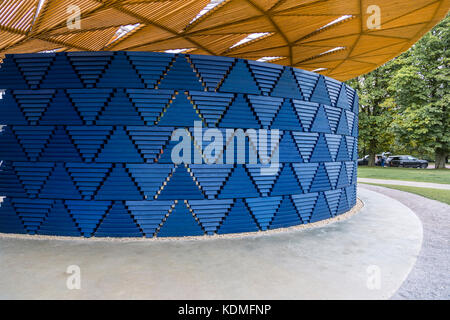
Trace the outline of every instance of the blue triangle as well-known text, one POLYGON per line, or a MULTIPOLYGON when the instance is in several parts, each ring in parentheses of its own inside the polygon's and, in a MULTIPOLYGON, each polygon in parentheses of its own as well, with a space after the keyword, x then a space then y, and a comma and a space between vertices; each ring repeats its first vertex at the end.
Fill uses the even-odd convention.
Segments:
POLYGON ((336 161, 346 161, 350 160, 349 157, 349 153, 347 148, 346 143, 344 136, 341 139, 340 145, 338 151, 336 159, 336 161))
POLYGON ((325 139, 323 134, 320 134, 319 138, 315 146, 310 159, 310 162, 323 162, 332 161, 325 139))
POLYGON ((296 177, 293 172, 291 167, 287 162, 283 168, 271 192, 271 195, 274 196, 292 194, 298 194, 303 193, 302 189, 298 182, 296 177))
POLYGON ((284 67, 280 65, 265 63, 256 61, 248 60, 248 64, 252 73, 253 74, 260 89, 264 95, 268 96, 273 89, 276 83, 284 69, 284 67))
POLYGON ((319 105, 313 102, 310 102, 298 100, 293 100, 294 105, 296 113, 297 113, 297 118, 300 119, 301 124, 304 129, 304 131, 311 131, 311 126, 313 122, 314 118, 317 113, 319 106, 319 105))
POLYGON ((77 150, 73 144, 64 127, 60 126, 56 128, 40 158, 41 161, 77 161, 81 162, 82 160, 79 155, 77 150))
POLYGON ((337 211, 338 206, 341 193, 341 191, 339 188, 338 190, 334 190, 324 191, 325 195, 328 205, 330 209, 330 212, 332 216, 335 216, 337 211))
POLYGON ((100 79, 97 84, 97 88, 146 88, 142 80, 138 75, 136 71, 131 64, 125 52, 116 52, 113 59, 100 79))
POLYGON ((39 122, 39 125, 82 125, 83 123, 80 117, 76 111, 63 90, 57 90, 56 94, 53 98, 41 119, 39 122))
POLYGON ((294 73, 298 84, 301 89, 302 95, 306 98, 304 99, 309 101, 309 100, 313 92, 315 85, 316 87, 317 80, 320 76, 321 75, 315 73, 303 70, 297 68, 293 68, 294 73))
POLYGON ((292 201, 289 196, 284 196, 279 208, 276 213, 268 229, 285 228, 297 225, 302 224, 302 221, 295 208, 292 201))
POLYGON ((9 198, 5 198, 0 204, 0 233, 8 233, 25 234, 26 232, 24 226, 21 221, 19 217, 16 213, 13 207, 9 198))
POLYGON ((324 108, 321 104, 317 111, 314 121, 311 127, 311 131, 316 132, 328 133, 332 133, 326 113, 324 108))
POLYGON ((345 188, 343 188, 339 190, 341 190, 341 194, 337 211, 336 215, 337 214, 341 214, 346 212, 350 209, 349 206, 346 192, 345 188))
POLYGON ((297 211, 301 218, 303 223, 308 223, 312 214, 316 201, 318 197, 318 193, 306 193, 308 194, 293 195, 291 196, 296 208, 297 208, 297 211))
POLYGON ((242 199, 236 199, 235 203, 229 212, 217 233, 220 234, 234 233, 247 232, 253 232, 260 231, 254 219, 242 199))
POLYGON ((249 128, 259 128, 260 126, 257 120, 246 99, 242 94, 238 94, 231 105, 228 109, 220 122, 220 127, 229 128, 240 128, 244 129, 249 128))
POLYGON ((76 226, 75 222, 62 202, 63 201, 57 201, 50 210, 48 217, 44 221, 37 232, 38 234, 45 235, 68 236, 74 236, 78 237, 81 236, 81 232, 76 226))
POLYGON ((110 208, 111 202, 109 201, 95 201, 73 200, 68 200, 64 202, 67 206, 71 215, 72 215, 78 226, 81 232, 84 237, 91 237, 109 208, 110 208))
POLYGON ((156 196, 158 191, 162 188, 164 183, 169 175, 173 171, 174 165, 172 164, 154 164, 150 165, 146 164, 127 164, 127 168, 128 168, 130 172, 132 177, 137 184, 139 188, 144 194, 147 199, 152 199, 156 196))
POLYGON ((126 201, 126 206, 133 216, 140 228, 143 232, 145 236, 149 238, 154 237, 157 231, 162 223, 164 218, 168 215, 169 211, 173 204, 173 201, 126 201))
POLYGON ((215 91, 220 83, 221 83, 225 76, 232 66, 235 60, 234 58, 224 57, 220 57, 201 55, 190 55, 190 59, 199 74, 202 81, 208 90, 209 91, 215 91))
POLYGON ((163 224, 160 230, 157 234, 158 237, 171 237, 194 236, 199 236, 204 235, 204 231, 202 229, 200 225, 196 220, 193 215, 182 201, 179 201, 166 220, 163 224))
POLYGON ((43 222, 46 218, 52 206, 54 200, 38 199, 17 199, 12 200, 13 207, 23 222, 28 234, 36 234, 39 228, 43 222))
POLYGON ((285 99, 276 117, 271 126, 271 129, 292 130, 303 131, 303 128, 297 115, 294 111, 294 106, 293 108, 292 100, 288 99, 285 99))
POLYGON ((355 98, 354 96, 353 104, 352 108, 351 108, 354 113, 357 114, 359 113, 359 97, 357 93, 355 93, 355 98))
POLYGON ((189 101, 187 97, 184 93, 180 92, 176 96, 175 98, 165 111, 162 116, 158 123, 159 126, 183 126, 194 127, 194 121, 202 121, 199 115, 194 108, 193 104, 189 101))
POLYGON ((158 87, 160 89, 190 90, 203 90, 202 85, 194 70, 190 64, 187 60, 185 55, 178 55, 166 75, 162 79, 158 87))
POLYGON ((233 94, 212 93, 208 92, 200 92, 190 91, 189 94, 193 101, 195 105, 198 109, 206 123, 208 127, 215 127, 226 110, 229 106, 234 96, 233 94))
POLYGON ((67 90, 67 93, 76 110, 77 110, 82 119, 87 125, 91 125, 94 123, 102 109, 106 106, 108 100, 113 93, 113 89, 97 89, 94 88, 90 89, 77 89, 67 90))
POLYGON ((337 180, 336 188, 340 188, 345 187, 349 185, 348 178, 348 174, 347 172, 345 163, 342 163, 341 168, 339 175, 338 182, 337 180))
POLYGON ((292 137, 291 132, 287 131, 285 131, 280 142, 279 147, 279 161, 283 163, 288 162, 294 162, 299 163, 303 162, 303 159, 297 147, 297 146, 292 137))
POLYGON ((1 115, 0 120, 0 124, 5 125, 27 125, 28 123, 23 114, 20 108, 13 95, 11 90, 7 90, 4 95, 2 100, 0 98, 0 113, 1 115))
POLYGON ((189 200, 188 203, 189 206, 198 220, 200 224, 207 234, 211 235, 216 233, 220 225, 224 219, 230 208, 233 202, 233 199, 229 199, 225 200, 189 200))
POLYGON ((331 218, 331 213, 328 205, 325 198, 324 193, 320 193, 316 203, 312 214, 310 219, 310 223, 311 223, 331 218))
POLYGON ((15 56, 15 60, 24 78, 28 84, 31 89, 37 89, 40 83, 44 77, 48 70, 54 58, 55 54, 53 53, 40 53, 38 59, 32 54, 30 55, 26 54, 15 56))
POLYGON ((309 192, 313 192, 329 190, 331 189, 331 186, 329 178, 323 163, 320 163, 314 178, 311 185, 309 192))
POLYGON ((112 136, 110 136, 106 144, 103 149, 97 157, 96 162, 143 162, 141 157, 137 150, 136 146, 132 142, 126 131, 121 127, 117 127, 112 136))
POLYGON ((236 166, 231 175, 228 179, 219 195, 219 199, 230 198, 234 198, 238 195, 240 197, 258 197, 259 195, 253 183, 247 173, 243 165, 236 165, 236 166))
POLYGON ((93 197, 95 193, 99 189, 100 185, 104 180, 107 174, 110 171, 112 164, 108 164, 92 163, 88 164, 82 163, 66 163, 67 170, 84 199, 89 200, 93 197))
POLYGON ((142 237, 143 235, 140 230, 133 218, 125 207, 122 202, 115 202, 104 218, 101 222, 99 226, 96 230, 94 236, 99 237, 142 237))
MULTIPOLYGON (((13 56, 6 56, 2 63, 2 67, 0 69, 0 87, 6 89, 29 89, 28 85, 17 66, 15 60, 14 62, 13 56)), ((2 115, 3 118, 3 112, 2 115)))
POLYGON ((92 162, 95 157, 108 139, 108 138, 112 133, 113 126, 68 126, 67 129, 71 138, 73 140, 74 144, 86 162, 92 162))
POLYGON ((98 116, 98 120, 96 122, 97 125, 143 125, 145 124, 143 120, 139 114, 137 110, 133 105, 124 90, 118 89, 114 94, 110 101, 108 102, 105 110, 98 116))
POLYGON ((285 98, 289 98, 303 100, 303 97, 297 83, 291 68, 289 67, 285 67, 283 72, 271 94, 271 96, 277 96, 285 98))
POLYGON ((114 54, 113 52, 91 52, 87 53, 83 52, 71 52, 67 54, 68 58, 84 85, 88 88, 92 88, 96 83, 110 62, 114 54))
POLYGON ((331 101, 329 95, 325 82, 324 77, 320 76, 315 87, 311 97, 310 101, 319 103, 327 105, 331 105, 331 101))
MULTIPOLYGON (((262 168, 267 167, 266 165, 258 164, 247 164, 246 167, 256 185, 257 185, 258 189, 262 196, 268 196, 269 193, 273 186, 278 175, 278 172, 273 174, 262 174, 262 168)), ((279 167, 278 170, 279 172, 279 167)))
POLYGON ((297 181, 299 181, 304 192, 308 192, 308 191, 315 176, 315 174, 317 170, 318 164, 316 163, 293 163, 292 165, 294 169, 294 171, 297 177, 297 181))
POLYGON ((19 106, 28 122, 32 125, 37 125, 42 116, 49 106, 52 99, 56 91, 54 90, 31 90, 23 91, 15 90, 14 94, 19 106))
POLYGON ((30 198, 36 197, 45 182, 52 171, 54 163, 45 163, 41 162, 33 163, 30 167, 30 163, 26 162, 14 162, 13 165, 16 173, 24 188, 27 192, 30 198))
POLYGON ((337 187, 336 186, 339 175, 341 168, 341 163, 339 162, 326 162, 325 165, 330 182, 333 189, 337 187))
POLYGON ((225 79, 220 87, 219 92, 233 92, 240 93, 245 87, 245 92, 251 94, 260 94, 260 91, 245 61, 239 58, 236 63, 233 67, 230 72, 225 79))
POLYGON ((260 123, 262 124, 263 128, 267 129, 271 124, 279 109, 283 101, 281 98, 273 98, 269 97, 248 95, 248 98, 251 104, 252 108, 255 112, 258 118, 260 123))
POLYGON ((5 126, 0 132, 0 159, 4 160, 25 161, 28 159, 20 144, 16 137, 9 126, 5 126))
POLYGON ((249 207, 259 226, 261 230, 267 230, 269 226, 272 221, 274 216, 278 209, 282 199, 282 197, 264 197, 262 198, 249 198, 245 200, 249 207))
POLYGON ((184 165, 179 165, 175 168, 171 177, 158 196, 158 200, 173 200, 180 199, 178 200, 191 199, 205 199, 201 191, 195 182, 193 178, 184 165))
POLYGON ((356 118, 353 123, 353 126, 351 135, 354 137, 358 137, 359 128, 358 127, 358 117, 354 117, 356 118))
POLYGON ((342 111, 337 129, 336 134, 347 135, 349 135, 349 132, 348 123, 345 111, 342 111))
POLYGON ((69 61, 66 53, 57 53, 49 70, 46 77, 45 77, 40 86, 42 88, 59 88, 63 89, 68 88, 83 88, 83 85, 73 68, 69 61))
POLYGON ((159 90, 137 89, 126 89, 128 96, 137 110, 140 116, 143 120, 147 126, 152 126, 156 124, 157 120, 161 117, 164 110, 169 105, 170 101, 174 95, 174 91, 168 90, 159 90))
POLYGON ((211 199, 215 198, 229 176, 233 167, 232 165, 224 164, 213 165, 207 164, 190 164, 189 167, 194 176, 207 198, 211 199))
POLYGON ((69 175, 61 163, 57 163, 53 171, 44 186, 40 192, 39 196, 40 198, 61 199, 81 199, 80 193, 79 193, 69 175))
POLYGON ((132 180, 129 174, 125 168, 121 164, 116 164, 101 186, 95 197, 96 200, 142 200, 143 198, 134 182, 132 180))
POLYGON ((0 197, 21 198, 27 197, 26 192, 18 178, 17 174, 14 171, 11 161, 3 161, 0 165, 0 197))
POLYGON ((147 88, 154 88, 155 86, 169 67, 169 64, 172 62, 174 55, 169 54, 165 53, 151 52, 127 52, 127 56, 128 56, 131 62, 135 67, 138 73, 143 80, 147 88))
POLYGON ((345 109, 351 109, 350 106, 347 95, 346 91, 346 87, 345 84, 342 84, 339 96, 337 102, 336 106, 345 109))

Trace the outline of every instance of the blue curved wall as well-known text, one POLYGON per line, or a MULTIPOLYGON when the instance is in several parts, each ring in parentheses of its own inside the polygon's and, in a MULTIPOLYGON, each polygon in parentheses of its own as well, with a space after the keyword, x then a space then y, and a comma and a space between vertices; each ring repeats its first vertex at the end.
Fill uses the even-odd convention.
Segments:
MULTIPOLYGON (((0 103, 0 124, 4 125, 0 138, 0 195, 5 197, 0 209, 0 232, 91 237, 157 237, 203 235, 258 231, 309 223, 333 217, 349 210, 356 203, 356 177, 358 98, 353 89, 333 79, 295 68, 225 57, 139 52, 77 52, 50 54, 16 54, 5 57, 0 72, 0 88, 7 89, 0 103), (187 128, 192 134, 194 121, 202 121, 204 129, 217 128, 224 132, 226 128, 279 129, 281 137, 277 146, 281 165, 278 171, 270 175, 261 175, 261 164, 173 164, 170 157, 174 142, 170 140, 172 132, 178 128, 187 128)), ((191 152, 201 152, 194 145, 191 152)))

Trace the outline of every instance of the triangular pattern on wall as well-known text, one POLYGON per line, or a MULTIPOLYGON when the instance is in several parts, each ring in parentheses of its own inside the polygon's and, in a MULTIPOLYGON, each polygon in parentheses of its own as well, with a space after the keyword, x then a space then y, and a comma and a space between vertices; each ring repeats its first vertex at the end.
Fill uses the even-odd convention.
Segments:
POLYGON ((158 200, 195 199, 204 199, 204 196, 201 191, 199 187, 194 180, 193 176, 188 172, 187 168, 183 165, 177 165, 169 179, 165 184, 159 195, 157 197, 158 200))
POLYGON ((267 197, 263 198, 250 198, 244 199, 256 220, 261 230, 267 230, 275 214, 278 209, 282 199, 282 197, 267 197))
POLYGON ((247 206, 242 199, 236 199, 235 202, 216 233, 221 234, 234 233, 245 232, 251 232, 260 231, 256 223, 247 206))
POLYGON ((129 172, 127 170, 122 164, 115 164, 111 171, 107 174, 106 178, 98 191, 95 196, 95 200, 120 200, 124 199, 135 200, 140 200, 143 198, 137 187, 135 182, 132 179, 129 172))
POLYGON ((136 222, 125 207, 122 202, 115 202, 105 216, 101 221, 98 227, 95 232, 95 237, 141 237, 142 234, 136 222))
POLYGON ((230 208, 233 203, 233 199, 228 199, 224 200, 189 200, 188 203, 189 207, 197 218, 200 224, 207 234, 211 235, 216 233, 220 225, 223 221, 230 208))
POLYGON ((160 89, 169 89, 192 90, 203 90, 202 84, 195 71, 187 60, 185 55, 178 55, 172 65, 167 72, 163 77, 161 81, 157 86, 160 89))
POLYGON ((157 235, 159 237, 169 237, 192 236, 199 236, 205 234, 201 227, 199 223, 195 218, 186 205, 183 201, 178 201, 178 202, 169 214, 167 218, 163 223, 157 235))
POLYGON ((229 73, 223 82, 220 87, 220 92, 235 92, 237 93, 242 92, 242 88, 246 88, 246 92, 250 94, 261 94, 255 80, 252 75, 248 67, 246 62, 244 60, 238 59, 229 73))

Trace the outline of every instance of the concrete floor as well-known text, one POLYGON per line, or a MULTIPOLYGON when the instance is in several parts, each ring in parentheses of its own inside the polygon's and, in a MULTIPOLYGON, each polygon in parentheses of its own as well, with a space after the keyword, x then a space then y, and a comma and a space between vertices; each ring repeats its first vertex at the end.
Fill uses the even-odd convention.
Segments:
POLYGON ((384 194, 399 201, 409 207, 418 216, 422 223, 423 227, 423 241, 421 251, 414 267, 407 279, 392 298, 395 299, 439 299, 446 300, 450 299, 450 206, 444 203, 422 197, 418 195, 396 190, 376 186, 359 184, 358 188, 364 188, 384 194))
POLYGON ((422 240, 422 226, 420 221, 410 209, 396 200, 366 189, 360 189, 358 197, 366 204, 361 211, 348 219, 318 228, 290 231, 266 235, 259 235, 222 239, 159 241, 100 241, 78 240, 47 240, 0 238, 0 298, 5 299, 385 299, 391 297, 406 278, 413 266, 420 251, 422 240), (69 265, 79 265, 81 272, 81 290, 69 290, 66 286, 67 277, 66 270, 69 265), (380 287, 372 285, 377 283, 376 279, 380 279, 380 287))

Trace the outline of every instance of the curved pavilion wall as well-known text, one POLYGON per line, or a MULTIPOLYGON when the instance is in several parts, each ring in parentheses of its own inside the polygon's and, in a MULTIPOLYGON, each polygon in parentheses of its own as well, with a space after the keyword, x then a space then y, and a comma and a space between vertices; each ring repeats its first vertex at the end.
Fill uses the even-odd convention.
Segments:
POLYGON ((342 83, 322 75, 290 67, 226 57, 143 52, 74 52, 70 53, 21 54, 7 55, 0 70, 0 88, 6 89, 0 104, 0 124, 4 125, 0 138, 0 196, 5 197, 0 208, 0 233, 14 233, 93 237, 177 237, 260 231, 310 223, 330 218, 350 210, 356 203, 356 171, 358 124, 358 97, 353 89, 342 83), (174 163, 172 155, 177 143, 174 132, 184 132, 189 139, 190 162, 174 163), (223 151, 208 155, 206 148, 211 143, 201 140, 211 128, 222 134, 223 151), (268 175, 258 139, 263 131, 267 133, 269 143, 264 150, 271 161, 280 165, 268 175), (226 134, 234 129, 245 130, 244 147, 238 147, 237 138, 226 134), (226 160, 226 154, 231 148, 235 151, 231 162, 226 160), (202 125, 199 136, 193 125, 197 123, 202 125), (244 152, 244 161, 237 159, 239 152, 244 152))

